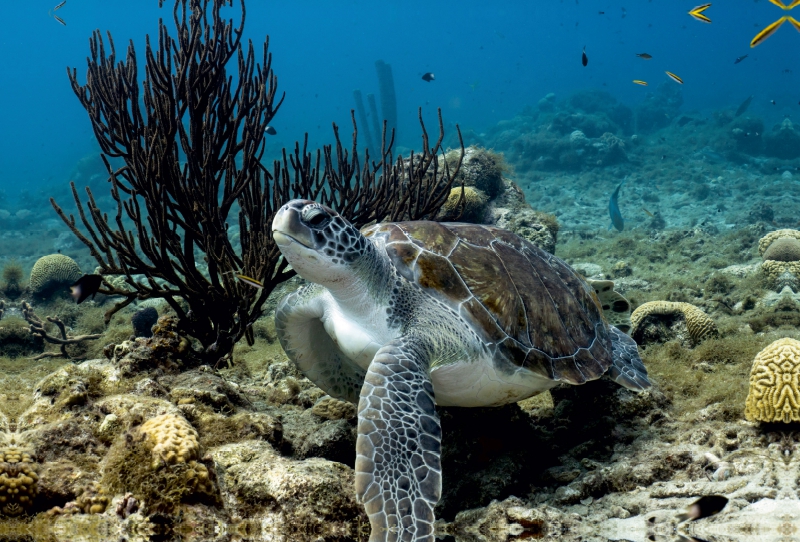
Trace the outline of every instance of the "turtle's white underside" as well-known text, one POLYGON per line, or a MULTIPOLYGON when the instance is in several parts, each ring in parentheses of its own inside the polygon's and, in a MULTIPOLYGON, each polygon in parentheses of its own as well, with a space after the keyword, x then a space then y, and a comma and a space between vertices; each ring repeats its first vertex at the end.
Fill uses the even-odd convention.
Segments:
MULTIPOLYGON (((510 374, 502 374, 496 370, 494 361, 486 349, 487 355, 469 360, 460 360, 433 367, 431 374, 437 404, 444 406, 477 407, 502 405, 522 400, 554 387, 558 382, 537 375, 526 369, 519 368, 510 374)), ((386 325, 385 309, 377 309, 367 318, 354 318, 346 315, 326 291, 325 313, 321 320, 326 332, 342 353, 366 371, 376 352, 383 346, 397 337, 398 333, 389 330, 386 325), (366 327, 362 322, 371 324, 366 327)))

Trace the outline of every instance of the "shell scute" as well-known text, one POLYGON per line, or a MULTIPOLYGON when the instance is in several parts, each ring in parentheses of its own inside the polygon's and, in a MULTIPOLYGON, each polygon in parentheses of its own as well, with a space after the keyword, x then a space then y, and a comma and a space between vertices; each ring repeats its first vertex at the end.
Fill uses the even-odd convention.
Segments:
POLYGON ((455 269, 460 275, 466 285, 479 302, 487 309, 496 322, 505 333, 524 344, 530 346, 524 305, 515 285, 503 262, 496 252, 488 248, 476 246, 462 241, 452 252, 449 259, 455 269))
POLYGON ((506 339, 512 341, 498 326, 494 318, 484 306, 476 299, 476 298, 472 297, 460 305, 460 315, 469 321, 474 321, 478 329, 482 330, 488 341, 498 343, 506 339))
POLYGON ((467 223, 449 223, 444 225, 450 232, 454 234, 463 242, 467 242, 474 245, 485 247, 495 240, 493 233, 494 228, 485 226, 467 223))
POLYGON ((460 239, 452 231, 441 224, 436 222, 426 221, 419 221, 415 222, 410 222, 400 223, 400 226, 404 232, 415 244, 437 254, 447 256, 458 243, 460 239))
POLYGON ((416 260, 417 283, 424 288, 433 289, 450 300, 457 303, 465 300, 471 296, 470 291, 464 283, 456 270, 448 259, 428 251, 423 251, 416 260))

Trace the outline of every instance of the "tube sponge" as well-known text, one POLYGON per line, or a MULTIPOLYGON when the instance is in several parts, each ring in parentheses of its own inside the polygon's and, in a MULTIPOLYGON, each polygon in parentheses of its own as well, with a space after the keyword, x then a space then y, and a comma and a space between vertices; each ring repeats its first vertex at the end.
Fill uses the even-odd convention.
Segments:
POLYGON ((395 140, 397 140, 397 103, 392 71, 390 65, 379 59, 376 63, 376 68, 381 98, 381 108, 384 118, 388 124, 388 131, 395 130, 395 140))

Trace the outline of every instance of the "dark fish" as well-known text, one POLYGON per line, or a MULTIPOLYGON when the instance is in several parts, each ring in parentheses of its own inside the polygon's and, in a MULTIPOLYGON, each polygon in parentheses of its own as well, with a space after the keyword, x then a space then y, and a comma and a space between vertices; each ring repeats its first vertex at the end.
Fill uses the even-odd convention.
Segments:
POLYGON ((734 115, 734 117, 738 117, 744 113, 748 108, 753 99, 754 95, 751 95, 745 99, 741 104, 736 111, 734 115))
POLYGON ((637 53, 636 56, 647 60, 652 59, 652 57, 650 54, 646 53, 637 53))
POLYGON ((703 496, 688 507, 687 513, 678 515, 678 521, 692 520, 692 521, 712 516, 718 513, 724 509, 728 502, 727 497, 716 495, 703 496))
POLYGON ((609 226, 609 230, 613 227, 622 232, 624 228, 624 221, 618 205, 618 197, 620 188, 627 182, 624 179, 617 187, 613 193, 609 202, 609 214, 611 219, 611 223, 609 226))
POLYGON ((599 11, 598 13, 599 15, 603 15, 606 13, 603 11, 599 11))
POLYGON ((62 25, 65 26, 67 26, 67 24, 64 20, 59 17, 55 15, 53 15, 54 19, 62 25))
POLYGON ((435 80, 435 74, 431 72, 427 72, 422 76, 422 80, 427 81, 425 82, 430 82, 435 80))
POLYGON ((582 54, 582 64, 583 66, 587 66, 588 64, 588 58, 585 51, 585 46, 584 46, 582 54))
POLYGON ((774 105, 776 105, 776 104, 775 100, 770 100, 770 103, 774 105))
POLYGON ((96 293, 97 293, 102 283, 102 276, 97 274, 85 274, 70 287, 71 295, 75 300, 78 305, 91 296, 93 300, 96 293))
POLYGON ((642 210, 650 217, 655 217, 655 215, 644 207, 642 207, 642 210))
POLYGON ((746 53, 745 55, 738 57, 734 62, 734 64, 737 64, 744 60, 748 56, 746 53))
POLYGON ((53 11, 57 11, 58 10, 66 4, 66 0, 64 0, 53 8, 53 11))
POLYGON ((275 128, 271 126, 267 126, 266 130, 265 128, 265 133, 269 135, 276 135, 277 133, 276 129, 275 128))

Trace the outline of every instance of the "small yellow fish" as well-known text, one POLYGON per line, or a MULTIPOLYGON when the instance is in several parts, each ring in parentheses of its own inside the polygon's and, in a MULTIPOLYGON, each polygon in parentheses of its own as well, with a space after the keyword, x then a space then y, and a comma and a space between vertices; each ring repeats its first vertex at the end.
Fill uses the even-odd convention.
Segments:
MULTIPOLYGON (((711 19, 706 16, 702 13, 711 6, 711 2, 706 4, 699 5, 689 10, 688 14, 697 20, 706 23, 711 23, 711 19)), ((776 0, 769 0, 772 1, 778 1, 776 0)))
POLYGON ((259 289, 263 289, 264 285, 259 281, 251 277, 241 274, 236 273, 235 276, 241 281, 255 288, 259 289))
POLYGON ((643 86, 648 86, 648 84, 646 81, 640 80, 633 80, 632 82, 635 84, 643 86))
POLYGON ((786 11, 790 10, 800 5, 800 0, 794 0, 791 4, 787 5, 782 2, 779 0, 769 0, 770 2, 786 11))
POLYGON ((678 76, 675 74, 669 71, 665 71, 665 72, 671 79, 680 84, 684 83, 682 79, 678 76))
POLYGON ((773 23, 769 25, 756 35, 752 40, 749 47, 753 48, 761 43, 777 31, 790 17, 784 16, 778 20, 773 23))
POLYGON ((642 209, 648 216, 652 217, 656 216, 645 208, 643 207, 642 207, 642 209))

